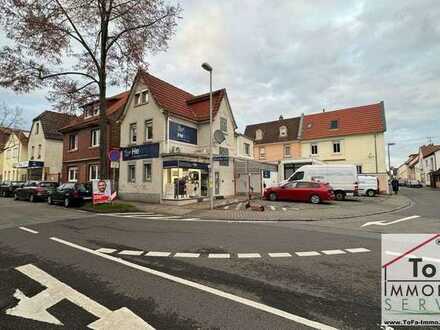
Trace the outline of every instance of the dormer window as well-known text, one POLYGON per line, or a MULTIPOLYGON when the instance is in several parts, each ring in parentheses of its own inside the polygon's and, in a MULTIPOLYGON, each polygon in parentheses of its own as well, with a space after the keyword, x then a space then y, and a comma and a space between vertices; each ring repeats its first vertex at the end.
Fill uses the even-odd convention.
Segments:
POLYGON ((262 140, 263 136, 263 131, 261 129, 257 129, 255 135, 255 140, 262 140))
POLYGON ((281 126, 279 129, 279 136, 282 137, 286 137, 287 135, 287 127, 285 126, 281 126))
POLYGON ((89 106, 85 110, 85 118, 89 118, 95 116, 97 116, 99 113, 99 105, 97 104, 89 106))
POLYGON ((136 93, 135 96, 134 100, 135 106, 138 105, 147 104, 149 100, 148 90, 144 90, 136 93))
POLYGON ((338 120, 332 120, 330 123, 330 129, 337 129, 339 127, 338 122, 338 120))

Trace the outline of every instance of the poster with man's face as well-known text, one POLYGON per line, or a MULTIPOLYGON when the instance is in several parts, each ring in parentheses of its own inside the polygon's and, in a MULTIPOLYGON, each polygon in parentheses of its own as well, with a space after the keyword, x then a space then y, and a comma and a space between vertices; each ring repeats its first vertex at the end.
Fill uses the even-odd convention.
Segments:
POLYGON ((111 192, 111 181, 109 180, 93 180, 92 182, 93 194, 93 204, 106 203, 110 202, 111 192))

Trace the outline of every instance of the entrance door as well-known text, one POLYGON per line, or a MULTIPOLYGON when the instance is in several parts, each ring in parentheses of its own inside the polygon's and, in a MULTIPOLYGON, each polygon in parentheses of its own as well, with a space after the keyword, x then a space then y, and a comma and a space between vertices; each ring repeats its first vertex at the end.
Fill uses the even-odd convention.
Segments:
POLYGON ((220 177, 219 172, 215 172, 215 195, 219 195, 220 193, 220 177))

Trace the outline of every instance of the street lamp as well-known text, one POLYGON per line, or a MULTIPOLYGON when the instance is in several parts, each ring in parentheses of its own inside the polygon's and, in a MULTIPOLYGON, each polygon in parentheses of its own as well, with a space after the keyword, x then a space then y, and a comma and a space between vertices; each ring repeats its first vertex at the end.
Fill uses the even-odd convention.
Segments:
POLYGON ((204 62, 201 66, 204 70, 208 71, 210 75, 210 81, 209 104, 209 116, 210 120, 209 133, 209 162, 210 166, 209 181, 210 205, 210 206, 211 211, 214 207, 214 187, 213 189, 214 181, 213 155, 212 149, 213 145, 212 134, 212 123, 213 119, 212 108, 212 73, 213 69, 212 68, 208 63, 204 62))
POLYGON ((389 172, 391 176, 391 162, 390 151, 390 147, 396 145, 396 143, 389 143, 387 144, 388 150, 388 162, 389 172))

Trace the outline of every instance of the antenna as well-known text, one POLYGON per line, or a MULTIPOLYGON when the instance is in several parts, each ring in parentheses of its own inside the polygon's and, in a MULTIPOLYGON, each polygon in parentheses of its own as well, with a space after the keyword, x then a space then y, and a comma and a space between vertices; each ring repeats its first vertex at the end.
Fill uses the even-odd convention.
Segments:
POLYGON ((433 143, 432 140, 432 136, 428 136, 427 138, 428 140, 428 144, 432 144, 433 143))

